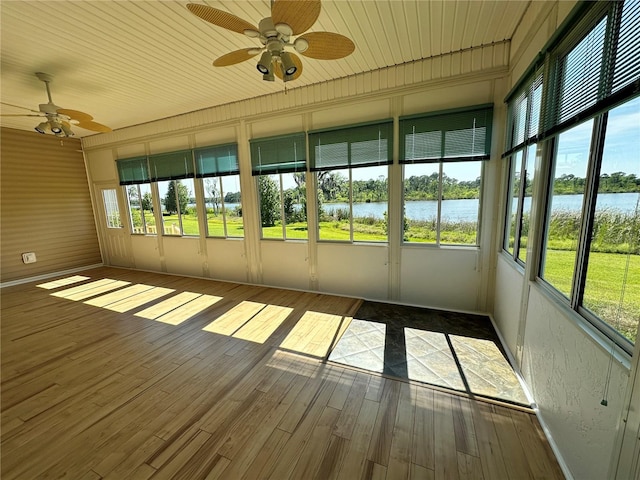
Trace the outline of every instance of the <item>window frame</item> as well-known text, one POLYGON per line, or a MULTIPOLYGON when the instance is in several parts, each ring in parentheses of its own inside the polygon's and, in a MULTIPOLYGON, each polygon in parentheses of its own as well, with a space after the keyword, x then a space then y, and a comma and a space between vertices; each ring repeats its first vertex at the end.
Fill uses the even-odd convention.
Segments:
MULTIPOLYGON (((478 249, 481 232, 481 218, 483 190, 484 162, 490 160, 494 105, 491 103, 399 117, 400 129, 398 142, 400 149, 400 158, 399 162, 402 168, 402 210, 403 214, 402 231, 402 246, 435 248, 440 247, 469 248, 478 249), (475 240, 474 244, 454 243, 441 243, 442 219, 443 183, 443 177, 447 164, 459 162, 480 162, 478 205, 476 225, 475 240), (438 184, 436 230, 436 242, 412 242, 405 239, 405 209, 406 201, 405 196, 406 166, 421 163, 438 164, 438 184), (417 124, 423 124, 423 131, 417 133, 430 133, 428 125, 432 123, 441 124, 449 126, 436 131, 442 134, 439 141, 440 147, 430 155, 425 150, 425 155, 413 156, 407 155, 406 142, 407 136, 405 124, 410 125, 413 121, 417 124), (457 155, 448 153, 447 133, 468 130, 470 119, 473 119, 471 128, 474 130, 471 152, 463 152, 457 155), (475 128, 484 128, 483 151, 475 151, 475 128), (476 118, 482 118, 483 115, 485 120, 476 127, 476 118)), ((416 135, 414 130, 410 135, 416 135)))
MULTIPOLYGON (((512 91, 518 91, 528 81, 525 77, 543 65, 545 81, 543 85, 542 108, 539 132, 531 139, 531 143, 538 143, 538 155, 541 159, 543 167, 541 175, 545 182, 544 187, 535 190, 542 195, 540 213, 535 221, 540 233, 536 239, 535 258, 531 258, 531 278, 560 303, 574 313, 586 332, 598 332, 604 341, 616 346, 628 355, 632 354, 634 344, 603 319, 583 305, 598 191, 604 147, 607 137, 607 124, 609 112, 617 107, 640 97, 639 63, 631 57, 618 56, 618 43, 623 28, 631 40, 620 51, 627 54, 640 42, 628 32, 638 32, 637 16, 640 11, 640 5, 628 2, 599 2, 579 4, 570 15, 569 19, 547 44, 528 72, 512 91), (578 125, 593 119, 588 155, 587 166, 575 263, 571 273, 571 290, 568 298, 557 288, 543 278, 545 257, 547 250, 549 217, 553 190, 553 171, 558 151, 558 136, 578 125), (598 25, 606 16, 606 21, 597 87, 597 96, 594 101, 591 93, 579 94, 586 100, 579 106, 571 105, 574 109, 570 118, 561 118, 564 78, 563 62, 583 40, 596 30, 598 25), (622 83, 615 88, 617 69, 616 60, 624 66, 622 83), (623 27, 622 17, 627 13, 632 20, 623 27), (624 10, 629 5, 629 11, 624 10)), ((511 175, 509 172, 507 196, 508 200, 512 199, 511 175)), ((505 222, 503 249, 508 237, 508 222, 505 222)), ((520 263, 516 257, 518 250, 514 245, 513 255, 507 251, 516 263, 520 263)), ((513 147, 502 156, 509 157, 517 150, 513 147)), ((504 101, 508 103, 513 97, 511 92, 504 101)), ((574 82, 576 89, 581 88, 580 82, 574 82)), ((508 204, 506 211, 511 211, 508 204)))

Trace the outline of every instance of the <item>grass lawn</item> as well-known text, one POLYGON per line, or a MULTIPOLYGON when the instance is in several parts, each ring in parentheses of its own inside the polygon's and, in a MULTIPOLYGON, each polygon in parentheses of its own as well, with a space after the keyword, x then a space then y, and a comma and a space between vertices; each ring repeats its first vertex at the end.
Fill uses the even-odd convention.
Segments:
MULTIPOLYGON (((606 322, 622 333, 634 343, 640 318, 640 255, 630 255, 629 260, 629 267, 626 282, 623 301, 621 310, 619 307, 624 275, 627 264, 627 255, 611 253, 598 253, 594 252, 590 254, 583 304, 606 322)), ((575 251, 557 250, 548 250, 545 265, 544 279, 568 297, 571 290, 571 278, 575 261, 575 251)))

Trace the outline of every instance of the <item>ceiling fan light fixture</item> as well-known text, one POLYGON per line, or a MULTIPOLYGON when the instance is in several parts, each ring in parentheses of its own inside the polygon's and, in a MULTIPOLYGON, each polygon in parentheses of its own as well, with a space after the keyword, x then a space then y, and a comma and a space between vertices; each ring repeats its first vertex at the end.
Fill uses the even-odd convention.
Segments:
POLYGON ((299 53, 304 53, 309 47, 309 42, 305 39, 300 37, 294 41, 294 49, 299 53))
POLYGON ((52 132, 57 135, 63 132, 62 126, 60 122, 59 121, 55 119, 51 119, 49 122, 51 129, 52 132))
POLYGON ((271 81, 271 82, 275 81, 275 77, 273 71, 271 71, 268 73, 263 75, 263 80, 266 81, 271 81))
POLYGON ((265 51, 262 55, 259 62, 258 61, 257 67, 258 71, 264 75, 269 75, 272 71, 272 56, 269 51, 265 51))
POLYGON ((292 58, 288 52, 282 52, 280 56, 283 74, 284 77, 291 76, 295 74, 297 70, 297 68, 292 58))
POLYGON ((64 136, 69 137, 75 136, 74 132, 71 130, 70 125, 66 124, 64 123, 66 122, 62 122, 61 125, 62 131, 64 135, 64 136))
POLYGON ((42 122, 34 128, 35 130, 36 131, 41 134, 46 134, 49 130, 49 123, 47 122, 42 122))

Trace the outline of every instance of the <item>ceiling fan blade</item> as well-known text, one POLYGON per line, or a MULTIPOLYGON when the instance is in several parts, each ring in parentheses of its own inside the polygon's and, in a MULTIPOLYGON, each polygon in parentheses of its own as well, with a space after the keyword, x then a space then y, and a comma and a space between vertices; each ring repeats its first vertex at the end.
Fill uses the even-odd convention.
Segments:
POLYGON ((214 66, 219 67, 228 66, 243 62, 257 55, 256 48, 248 48, 234 51, 224 55, 216 59, 213 63, 214 66))
POLYGON ((272 6, 272 16, 273 24, 284 23, 288 24, 292 28, 294 36, 300 34, 308 30, 317 20, 320 14, 321 8, 321 4, 320 0, 276 0, 272 6))
MULTIPOLYGON (((294 80, 300 77, 303 71, 303 67, 301 59, 296 55, 292 53, 288 53, 292 59, 292 60, 296 67, 296 71, 290 79, 290 80, 294 80)), ((279 79, 283 80, 283 74, 282 70, 279 66, 276 68, 274 68, 274 73, 279 79)))
POLYGON ((299 52, 303 55, 312 58, 324 60, 331 60, 343 58, 351 54, 355 49, 355 45, 349 38, 337 33, 329 32, 310 32, 298 38, 307 40, 309 47, 303 52, 299 52))
POLYGON ((44 117, 44 115, 32 114, 0 114, 0 116, 5 117, 44 117))
POLYGON ((92 121, 81 121, 71 126, 76 126, 84 129, 93 131, 98 132, 111 132, 112 130, 111 128, 96 122, 92 121))
POLYGON ((57 110, 57 113, 68 116, 68 117, 79 122, 89 122, 93 120, 92 116, 83 112, 75 110, 62 108, 57 110))
POLYGON ((235 32, 243 34, 245 30, 258 30, 255 26, 244 20, 234 15, 215 8, 200 4, 188 3, 187 7, 192 13, 206 21, 218 26, 222 27, 235 32))

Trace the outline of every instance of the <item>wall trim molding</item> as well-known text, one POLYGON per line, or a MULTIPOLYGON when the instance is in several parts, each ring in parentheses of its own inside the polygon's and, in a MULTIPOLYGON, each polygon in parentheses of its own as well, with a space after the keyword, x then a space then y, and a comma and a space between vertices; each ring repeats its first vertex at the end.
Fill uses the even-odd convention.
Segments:
POLYGON ((72 273, 76 273, 82 271, 101 267, 106 266, 102 263, 97 263, 99 264, 94 264, 61 271, 53 272, 45 274, 29 277, 24 278, 0 283, 0 289, 2 288, 14 286, 18 285, 47 279, 62 275, 67 275, 72 273))

